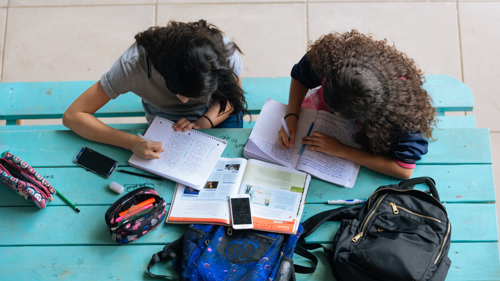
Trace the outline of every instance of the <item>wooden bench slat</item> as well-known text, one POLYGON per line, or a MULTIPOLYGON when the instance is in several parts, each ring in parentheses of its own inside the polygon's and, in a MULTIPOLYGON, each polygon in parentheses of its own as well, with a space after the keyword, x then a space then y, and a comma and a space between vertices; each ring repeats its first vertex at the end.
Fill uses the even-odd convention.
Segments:
MULTIPOLYGON (((127 246, 77 246, 3 247, 0 259, 0 270, 4 279, 13 281, 36 280, 58 280, 65 279, 77 281, 98 280, 110 279, 115 280, 150 280, 146 268, 153 254, 162 250, 163 246, 155 245, 131 245, 127 246), (124 266, 124 261, 129 261, 131 266, 124 266), (14 268, 23 270, 12 270, 14 268)), ((451 243, 449 255, 452 262, 446 281, 470 280, 481 281, 496 281, 500 279, 498 243, 451 243)), ((318 249, 312 252, 319 258, 319 263, 315 273, 311 274, 296 274, 297 280, 335 280, 332 275, 330 267, 322 250, 318 249)), ((178 279, 171 262, 157 264, 151 271, 159 275, 170 275, 178 279)), ((309 263, 296 254, 293 262, 303 265, 309 265, 309 263)))
MULTIPOLYGON (((496 222, 496 209, 494 204, 465 204, 455 203, 453 204, 445 204, 452 227, 452 232, 451 241, 456 242, 494 242, 498 241, 498 236, 496 224, 487 222, 496 222), (477 225, 481 221, 490 226, 484 225, 477 225), (473 228, 471 224, 475 225, 473 228)), ((326 222, 305 240, 309 243, 332 243, 334 237, 341 222, 326 222)), ((316 204, 307 204, 303 214, 302 221, 323 211, 341 207, 316 204)))
MULTIPOLYGON (((499 262, 498 243, 451 243, 450 250, 448 255, 452 262, 447 276, 446 281, 471 280, 477 281, 484 280, 500 280, 500 269, 498 266, 499 262)), ((313 275, 305 274, 296 274, 297 280, 303 280, 307 281, 314 280, 336 280, 332 274, 331 269, 322 249, 317 249, 312 252, 318 257, 319 263, 317 268, 313 275)), ((310 266, 307 260, 295 254, 294 259, 294 263, 306 266, 310 266)))
MULTIPOLYGON (((123 185, 134 184, 153 183, 157 191, 170 203, 176 184, 169 180, 160 181, 116 172, 110 179, 106 179, 78 167, 70 167, 66 168, 37 168, 38 172, 42 175, 59 191, 74 203, 78 205, 112 204, 119 196, 108 189, 109 183, 114 181, 123 185)), ((417 165, 414 172, 413 177, 429 176, 436 180, 438 191, 442 202, 455 203, 463 203, 467 202, 482 203, 495 201, 492 166, 488 165, 417 165)), ((362 167, 358 176, 355 186, 351 188, 345 188, 317 179, 312 180, 307 198, 307 203, 325 204, 327 200, 335 200, 353 198, 366 198, 371 195, 376 188, 383 185, 398 183, 400 180, 374 172, 362 167)), ((32 206, 32 203, 27 201, 0 182, 0 207, 17 206, 32 206)), ((67 206, 57 195, 52 202, 48 204, 51 206, 67 206)), ((129 167, 128 170, 148 174, 144 171, 129 167)))
MULTIPOLYGON (((96 81, 58 81, 54 82, 12 82, 0 83, 0 119, 6 120, 29 119, 61 118, 64 112, 75 99, 96 81)), ((472 92, 467 86, 457 79, 448 75, 432 75, 426 77, 427 82, 424 86, 429 92, 433 98, 435 106, 441 111, 471 111, 473 105, 472 92)), ((291 77, 279 77, 277 78, 242 78, 242 85, 247 94, 247 100, 251 114, 258 114, 267 98, 271 98, 282 103, 287 103, 291 77)), ((118 99, 110 102, 95 114, 98 117, 127 117, 144 116, 144 111, 139 97, 133 94, 126 94, 118 99)))
POLYGON ((441 129, 448 128, 475 128, 476 126, 476 121, 475 116, 439 116, 437 122, 437 128, 441 129))
MULTIPOLYGON (((52 245, 70 245, 76 243, 80 245, 103 245, 115 243, 107 232, 107 227, 104 221, 104 215, 109 206, 80 206, 81 213, 77 213, 66 206, 50 206, 41 211, 34 207, 18 207, 0 208, 1 225, 3 230, 0 234, 0 246, 52 245)), ((452 224, 452 231, 451 242, 494 242, 498 240, 496 224, 492 223, 496 218, 495 204, 446 204, 452 224)), ((174 241, 183 235, 187 226, 167 224, 163 222, 155 230, 133 243, 136 244, 155 244, 174 241)), ((334 235, 339 226, 339 222, 326 222, 306 239, 309 243, 332 243, 334 235)), ((319 212, 340 207, 315 204, 306 204, 302 221, 319 212)))
MULTIPOLYGON (((89 141, 82 138, 70 131, 37 131, 15 132, 0 132, 0 149, 4 151, 9 150, 34 167, 75 166, 72 161, 79 148, 83 146, 88 146, 118 161, 121 166, 127 166, 127 162, 130 157, 131 152, 124 149, 89 141)), ((433 133, 437 141, 431 141, 429 145, 429 152, 418 164, 492 164, 489 130, 485 128, 458 128, 438 130, 433 133)), ((227 139, 229 144, 222 156, 227 157, 233 157, 240 156, 251 132, 251 129, 212 129, 210 130, 199 130, 217 137, 227 139)), ((142 132, 145 130, 123 130, 130 133, 142 132)))

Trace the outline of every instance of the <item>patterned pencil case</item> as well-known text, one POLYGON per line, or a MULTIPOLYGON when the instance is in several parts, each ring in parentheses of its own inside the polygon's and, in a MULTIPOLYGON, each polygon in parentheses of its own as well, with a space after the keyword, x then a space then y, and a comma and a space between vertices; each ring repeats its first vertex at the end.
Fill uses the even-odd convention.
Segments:
POLYGON ((153 188, 145 187, 135 190, 123 196, 110 206, 106 212, 105 216, 105 220, 108 227, 108 231, 114 240, 120 244, 126 244, 136 240, 149 232, 158 226, 163 220, 166 215, 166 203, 153 188), (145 202, 148 204, 140 206, 145 202))
POLYGON ((27 200, 33 203, 41 209, 45 208, 47 203, 53 201, 53 196, 56 192, 54 188, 39 174, 30 166, 19 158, 9 152, 5 152, 0 159, 0 180, 17 193, 22 196, 27 200))

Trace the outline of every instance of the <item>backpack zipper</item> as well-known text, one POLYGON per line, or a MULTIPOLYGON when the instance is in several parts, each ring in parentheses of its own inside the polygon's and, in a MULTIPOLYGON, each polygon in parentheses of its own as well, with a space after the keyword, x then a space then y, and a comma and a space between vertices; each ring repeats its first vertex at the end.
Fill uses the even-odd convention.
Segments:
POLYGON ((362 228, 361 232, 359 233, 354 237, 353 237, 351 241, 353 242, 357 242, 363 235, 364 230, 367 223, 378 208, 383 199, 389 194, 386 194, 382 197, 381 197, 377 203, 377 204, 374 209, 370 214, 366 220, 365 221, 362 228))
POLYGON ((444 246, 448 238, 450 230, 450 223, 448 220, 448 225, 446 234, 442 244, 439 252, 437 257, 436 258, 434 262, 434 264, 436 264, 440 257, 444 248, 444 246))
POLYGON ((392 202, 391 203, 390 201, 389 206, 391 206, 393 210, 393 214, 399 214, 399 212, 398 208, 403 210, 414 215, 425 218, 433 220, 438 222, 441 223, 441 220, 431 217, 422 215, 409 210, 403 207, 399 206, 392 202))

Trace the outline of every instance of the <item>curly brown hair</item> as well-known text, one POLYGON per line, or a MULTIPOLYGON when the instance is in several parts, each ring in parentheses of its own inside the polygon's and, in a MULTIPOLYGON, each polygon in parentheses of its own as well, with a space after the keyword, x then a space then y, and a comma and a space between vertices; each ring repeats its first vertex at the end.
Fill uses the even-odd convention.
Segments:
POLYGON ((435 125, 436 110, 431 104, 432 100, 427 91, 421 87, 425 80, 422 72, 416 65, 413 59, 409 58, 393 46, 388 45, 386 39, 377 42, 369 35, 360 34, 356 29, 345 33, 332 33, 321 37, 309 47, 307 57, 318 77, 324 77, 323 89, 325 102, 334 111, 349 119, 357 119, 364 124, 363 128, 356 136, 356 141, 364 145, 374 154, 386 154, 391 150, 391 146, 398 138, 410 132, 421 132, 426 138, 432 138, 432 130, 431 126, 435 125))

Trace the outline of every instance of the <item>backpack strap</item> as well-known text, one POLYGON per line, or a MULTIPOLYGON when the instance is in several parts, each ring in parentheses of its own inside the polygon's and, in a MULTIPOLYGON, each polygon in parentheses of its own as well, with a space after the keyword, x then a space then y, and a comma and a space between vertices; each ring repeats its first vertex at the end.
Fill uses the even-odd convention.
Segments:
POLYGON ((435 182, 432 178, 428 177, 416 177, 418 178, 407 179, 409 180, 402 181, 397 185, 397 189, 402 189, 400 190, 409 189, 413 189, 415 185, 419 184, 424 183, 428 186, 431 194, 439 201, 440 201, 439 195, 436 186, 435 182))
POLYGON ((302 232, 301 238, 306 238, 311 234, 320 226, 327 221, 341 221, 344 219, 354 219, 362 206, 357 206, 353 207, 342 207, 322 212, 313 216, 308 219, 302 224, 304 229, 303 234, 302 232))
POLYGON ((163 275, 158 275, 154 274, 149 270, 157 263, 165 260, 167 261, 174 260, 178 257, 181 257, 182 253, 183 244, 184 236, 167 245, 163 249, 163 250, 157 253, 153 254, 152 258, 147 267, 148 272, 151 277, 156 278, 163 278, 167 280, 180 280, 171 276, 163 275))
POLYGON ((313 250, 322 247, 329 261, 333 253, 333 251, 318 243, 306 244, 305 238, 311 234, 326 221, 340 221, 344 219, 354 219, 356 215, 362 206, 357 206, 355 207, 343 207, 322 212, 313 216, 305 221, 302 225, 304 230, 299 240, 295 249, 295 253, 311 261, 315 265, 308 267, 294 264, 294 269, 295 273, 313 273, 316 269, 318 262, 317 257, 308 250, 313 250))

